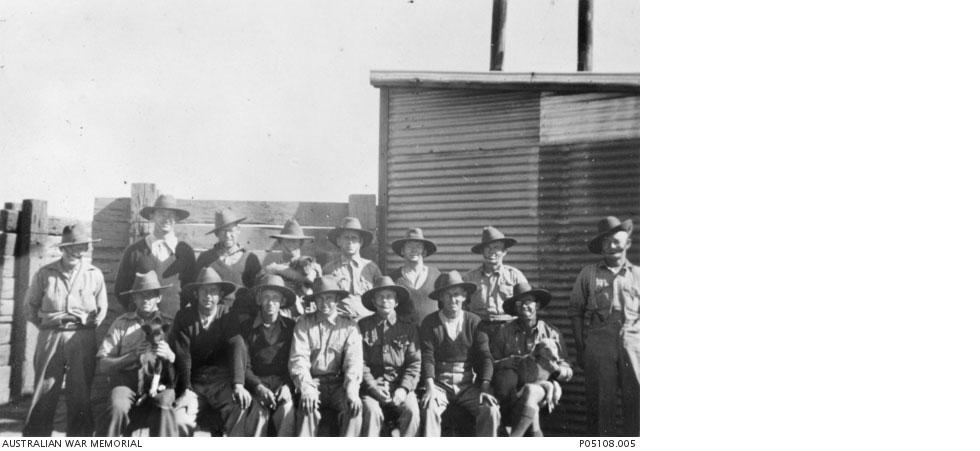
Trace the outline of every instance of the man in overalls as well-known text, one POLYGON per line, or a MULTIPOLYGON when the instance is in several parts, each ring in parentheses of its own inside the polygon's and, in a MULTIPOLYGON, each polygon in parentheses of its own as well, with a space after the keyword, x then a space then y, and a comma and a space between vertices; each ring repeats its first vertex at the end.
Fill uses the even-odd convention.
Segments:
POLYGON ((589 251, 602 256, 602 261, 584 267, 574 283, 569 306, 578 361, 584 368, 589 431, 589 435, 598 436, 618 435, 614 427, 617 397, 621 396, 625 436, 639 436, 640 321, 639 316, 640 269, 627 260, 627 252, 630 246, 633 225, 630 219, 621 222, 617 217, 607 217, 598 222, 598 233, 588 244, 589 251))

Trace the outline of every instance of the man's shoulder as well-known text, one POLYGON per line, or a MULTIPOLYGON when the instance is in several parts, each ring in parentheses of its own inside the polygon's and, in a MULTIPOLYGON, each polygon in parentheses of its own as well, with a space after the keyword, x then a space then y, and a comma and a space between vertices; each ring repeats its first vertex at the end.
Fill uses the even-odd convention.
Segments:
POLYGON ((110 327, 112 329, 129 327, 127 326, 132 323, 137 321, 137 314, 134 312, 125 312, 116 317, 113 321, 110 327))
POLYGON ((471 282, 475 280, 478 281, 483 277, 483 273, 482 266, 477 266, 477 267, 469 270, 463 273, 462 277, 464 281, 471 282))

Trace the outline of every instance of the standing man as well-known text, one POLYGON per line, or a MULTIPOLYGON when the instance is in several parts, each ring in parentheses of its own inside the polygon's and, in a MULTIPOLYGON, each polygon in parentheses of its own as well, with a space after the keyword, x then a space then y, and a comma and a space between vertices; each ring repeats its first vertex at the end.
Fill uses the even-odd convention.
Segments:
POLYGON ((568 363, 562 336, 559 331, 538 318, 538 312, 549 304, 552 297, 547 290, 531 288, 530 284, 520 284, 515 287, 515 295, 504 302, 504 311, 518 318, 503 326, 491 343, 491 351, 495 360, 494 377, 493 381, 494 391, 501 403, 505 416, 509 417, 512 428, 511 436, 523 436, 529 428, 534 436, 542 436, 539 424, 539 413, 541 405, 545 400, 545 393, 539 385, 528 384, 534 381, 520 380, 520 360, 524 357, 531 355, 536 345, 544 340, 551 340, 556 343, 559 359, 555 362, 538 362, 542 367, 552 373, 550 379, 562 382, 568 382, 574 373, 568 363))
POLYGON ((254 318, 242 324, 243 338, 249 353, 249 360, 245 372, 245 386, 252 394, 253 400, 244 420, 244 435, 258 437, 268 436, 271 425, 271 433, 281 437, 295 436, 295 419, 291 384, 288 365, 295 324, 293 320, 280 314, 281 308, 288 308, 295 303, 296 296, 285 284, 280 276, 268 275, 263 277, 251 291, 251 297, 260 307, 254 318))
MULTIPOLYGON (((175 360, 175 354, 165 340, 151 347, 141 327, 146 323, 165 328, 171 324, 157 309, 161 301, 161 291, 169 287, 160 284, 155 272, 136 274, 132 289, 121 293, 134 306, 134 310, 120 315, 110 327, 97 353, 97 379, 101 379, 111 390, 107 401, 97 398, 96 436, 118 437, 129 435, 135 430, 148 425, 150 436, 171 437, 179 436, 178 421, 173 405, 175 396, 172 386, 172 374, 164 372, 161 383, 168 387, 146 402, 138 403, 138 384, 141 355, 152 349, 156 357, 172 364, 175 360)), ((99 395, 93 388, 93 394, 99 395)))
POLYGON ((357 324, 349 318, 339 315, 339 305, 349 294, 331 277, 320 277, 315 282, 312 298, 316 303, 317 311, 298 318, 295 328, 289 364, 290 374, 301 397, 297 421, 298 425, 298 436, 307 437, 324 435, 320 432, 326 425, 320 423, 329 414, 337 414, 340 434, 349 437, 357 437, 361 430, 361 416, 362 404, 359 393, 363 372, 362 343, 357 324))
POLYGON ((238 434, 245 411, 252 397, 244 387, 244 373, 246 361, 246 353, 236 318, 229 314, 226 306, 221 305, 222 298, 235 291, 236 285, 223 281, 216 271, 209 267, 202 270, 196 281, 185 286, 185 296, 195 298, 197 302, 182 309, 175 320, 172 332, 172 343, 177 357, 176 364, 177 379, 176 383, 177 405, 186 408, 187 417, 181 420, 182 436, 192 435, 200 412, 209 408, 219 412, 221 425, 210 425, 213 433, 238 434))
POLYGON ((373 261, 363 258, 360 254, 361 247, 369 246, 373 239, 373 233, 362 228, 359 219, 352 217, 344 217, 339 226, 329 231, 328 236, 329 240, 341 250, 341 258, 328 264, 324 267, 323 274, 337 278, 341 287, 350 292, 350 296, 341 307, 342 314, 354 319, 369 316, 372 312, 366 308, 362 302, 361 295, 372 288, 374 279, 383 275, 379 267, 373 261))
POLYGON ((391 431, 393 436, 415 437, 419 427, 419 408, 415 392, 421 368, 421 360, 418 344, 418 332, 414 323, 398 317, 396 310, 398 306, 411 302, 408 289, 394 283, 390 277, 384 276, 375 280, 374 288, 364 293, 363 299, 368 300, 367 307, 376 313, 360 320, 358 324, 363 340, 364 369, 362 387, 362 400, 364 411, 362 437, 379 437, 384 418, 397 418, 397 428, 391 431))
POLYGON ((412 228, 406 233, 406 237, 392 242, 391 247, 395 254, 405 259, 405 265, 391 272, 390 276, 395 282, 408 290, 411 302, 400 306, 398 314, 407 318, 415 325, 420 324, 422 319, 438 310, 437 304, 432 303, 428 296, 435 288, 435 282, 441 273, 435 266, 424 264, 424 259, 435 253, 437 248, 434 242, 425 239, 421 228, 412 228))
MULTIPOLYGON (((289 282, 294 287, 302 285, 307 279, 308 275, 301 272, 291 267, 292 264, 302 258, 302 246, 313 241, 314 237, 306 235, 299 223, 294 219, 287 220, 279 234, 269 235, 276 240, 272 251, 268 253, 262 263, 262 268, 266 274, 277 275, 289 282)), ((300 303, 295 303, 291 306, 285 307, 282 313, 296 320, 301 314, 311 312, 300 303)), ((310 268, 318 277, 324 273, 315 261, 310 261, 310 268)), ((298 297, 304 297, 306 293, 294 288, 294 292, 298 297)))
POLYGON ((429 297, 439 302, 440 310, 423 319, 420 331, 422 362, 422 380, 426 388, 420 404, 424 414, 424 435, 431 437, 441 436, 442 415, 451 404, 458 404, 476 419, 475 435, 488 437, 496 435, 500 420, 500 413, 497 401, 490 392, 490 385, 493 374, 493 362, 486 333, 480 327, 480 318, 474 314, 463 310, 463 305, 477 288, 473 283, 465 282, 456 270, 441 275, 429 297))
MULTIPOLYGON (((139 214, 153 223, 152 233, 130 245, 125 249, 118 268, 115 284, 115 293, 120 302, 124 302, 120 294, 132 288, 137 273, 155 272, 162 284, 171 287, 162 291, 159 310, 165 318, 172 320, 182 305, 180 299, 181 287, 194 281, 195 255, 193 249, 185 242, 178 241, 175 232, 175 224, 191 215, 188 211, 177 208, 177 201, 173 196, 164 194, 158 197, 153 206, 144 207, 139 214)), ((123 308, 132 309, 132 305, 124 303, 123 308)))
POLYGON ((481 266, 469 271, 462 276, 464 281, 474 283, 477 289, 472 297, 469 310, 477 314, 484 321, 482 326, 486 329, 488 336, 493 337, 503 325, 515 318, 506 313, 503 308, 504 301, 512 296, 516 285, 521 283, 528 284, 527 279, 521 271, 503 263, 509 249, 517 243, 515 239, 507 237, 497 229, 491 226, 487 226, 483 230, 481 243, 472 247, 472 253, 483 255, 483 262, 481 266))
MULTIPOLYGON (((214 234, 218 239, 217 243, 210 249, 201 253, 196 260, 195 274, 199 274, 202 269, 210 267, 218 273, 222 280, 233 283, 240 288, 234 293, 228 295, 222 302, 227 305, 243 315, 250 313, 250 309, 244 305, 236 306, 235 302, 237 295, 243 295, 255 284, 257 276, 262 268, 261 263, 257 255, 245 249, 239 242, 240 229, 239 224, 247 219, 228 209, 215 212, 214 229, 205 234, 214 234)), ((243 302, 249 302, 246 298, 243 302)))
POLYGON ((620 391, 626 436, 639 436, 640 320, 640 269, 627 260, 627 252, 631 244, 632 220, 621 221, 614 217, 606 217, 598 222, 598 233, 588 244, 589 251, 602 256, 601 262, 583 267, 573 286, 569 307, 578 359, 585 371, 587 408, 589 415, 590 436, 616 436, 613 420, 620 391))
POLYGON ((38 327, 39 331, 34 358, 35 378, 34 394, 25 422, 23 435, 27 437, 51 436, 56 406, 64 384, 66 390, 67 436, 91 436, 94 427, 89 406, 89 389, 93 381, 97 343, 94 330, 105 318, 107 311, 107 294, 102 272, 83 259, 93 243, 89 232, 83 224, 65 226, 59 246, 62 255, 60 260, 42 267, 33 278, 26 296, 29 312, 27 319, 38 327))

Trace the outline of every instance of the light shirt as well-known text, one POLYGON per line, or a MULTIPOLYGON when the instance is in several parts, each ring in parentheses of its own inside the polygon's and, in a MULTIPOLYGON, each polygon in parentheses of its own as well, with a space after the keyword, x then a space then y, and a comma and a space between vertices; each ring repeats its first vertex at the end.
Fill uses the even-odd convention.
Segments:
POLYGON ((521 271, 511 266, 503 265, 497 270, 487 273, 482 265, 465 273, 462 277, 464 281, 473 283, 477 285, 477 290, 470 296, 470 311, 480 316, 482 320, 501 321, 508 321, 515 318, 506 313, 503 308, 504 301, 513 296, 513 291, 515 286, 522 283, 529 283, 521 271))
POLYGON ((419 271, 414 271, 406 266, 401 267, 401 272, 404 278, 409 282, 411 286, 410 288, 419 289, 423 287, 428 276, 428 267, 423 264, 419 271))
POLYGON ((314 379, 322 376, 343 377, 345 387, 349 390, 356 390, 360 385, 363 375, 363 352, 359 330, 356 323, 351 319, 340 316, 329 318, 321 312, 304 315, 297 320, 290 354, 289 371, 296 387, 301 390, 317 388, 314 379))
POLYGON ((156 237, 153 233, 148 234, 145 239, 147 244, 150 249, 152 255, 161 263, 167 260, 176 253, 176 248, 178 240, 175 234, 172 231, 161 238, 156 237))
POLYGON ((77 321, 86 326, 97 326, 107 315, 107 293, 102 271, 83 260, 74 270, 66 273, 60 259, 42 267, 35 275, 25 297, 30 308, 31 315, 27 318, 40 327, 53 327, 59 325, 63 319, 77 321))
POLYGON ((121 315, 112 323, 96 355, 98 358, 109 357, 118 357, 134 353, 145 340, 145 335, 141 328, 143 324, 151 322, 162 324, 169 323, 161 315, 158 310, 153 316, 146 320, 142 318, 135 312, 128 312, 121 315))
POLYGON ((440 320, 446 328, 447 337, 454 342, 461 332, 462 330, 464 314, 460 314, 454 319, 449 318, 441 311, 438 313, 440 320))

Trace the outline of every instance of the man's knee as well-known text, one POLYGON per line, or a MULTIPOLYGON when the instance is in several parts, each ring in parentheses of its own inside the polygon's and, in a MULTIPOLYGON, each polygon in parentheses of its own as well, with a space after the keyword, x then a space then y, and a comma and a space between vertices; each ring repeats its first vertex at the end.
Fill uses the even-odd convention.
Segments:
POLYGON ((132 408, 133 402, 134 392, 126 386, 117 386, 112 389, 110 393, 110 400, 109 407, 112 412, 117 413, 127 413, 132 408))

